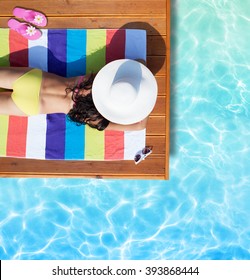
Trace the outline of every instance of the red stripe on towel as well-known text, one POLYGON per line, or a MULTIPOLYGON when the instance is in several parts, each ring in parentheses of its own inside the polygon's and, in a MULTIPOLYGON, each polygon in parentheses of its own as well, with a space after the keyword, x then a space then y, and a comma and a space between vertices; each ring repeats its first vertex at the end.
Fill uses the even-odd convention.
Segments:
POLYGON ((26 39, 18 33, 16 31, 10 30, 9 37, 9 49, 10 53, 9 56, 10 66, 20 66, 27 67, 28 65, 28 40, 26 39))
POLYGON ((20 157, 25 157, 26 155, 26 139, 27 135, 28 117, 10 116, 9 119, 8 137, 7 150, 7 156, 20 157))
POLYGON ((106 37, 106 63, 119 59, 121 59, 125 58, 125 30, 107 30, 106 37))
POLYGON ((120 160, 124 159, 124 132, 122 131, 116 131, 106 130, 105 133, 105 152, 104 159, 107 160, 120 160))

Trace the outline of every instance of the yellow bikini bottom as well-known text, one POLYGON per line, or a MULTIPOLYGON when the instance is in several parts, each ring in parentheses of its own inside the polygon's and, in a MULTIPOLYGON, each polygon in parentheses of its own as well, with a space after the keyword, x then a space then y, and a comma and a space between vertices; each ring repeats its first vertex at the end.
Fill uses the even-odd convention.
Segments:
POLYGON ((38 69, 32 69, 24 74, 15 81, 13 85, 13 91, 11 97, 14 102, 21 111, 28 115, 35 115, 39 114, 39 102, 40 104, 39 98, 42 80, 42 70, 38 69))

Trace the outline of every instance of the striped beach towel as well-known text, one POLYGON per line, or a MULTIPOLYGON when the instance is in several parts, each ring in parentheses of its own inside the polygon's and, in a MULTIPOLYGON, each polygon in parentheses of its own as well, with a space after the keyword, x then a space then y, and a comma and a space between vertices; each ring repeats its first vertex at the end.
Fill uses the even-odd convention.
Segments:
MULTIPOLYGON (((27 66, 37 68, 66 77, 70 77, 98 71, 107 63, 117 59, 125 58, 146 60, 146 34, 145 30, 89 29, 58 29, 42 30, 43 36, 35 41, 28 41, 12 30, 0 28, 0 66, 27 66)), ((145 146, 145 130, 139 131, 98 131, 85 125, 79 126, 72 122, 63 113, 42 115, 25 117, 0 115, 0 156, 40 159, 69 160, 132 160, 136 152, 145 146)))

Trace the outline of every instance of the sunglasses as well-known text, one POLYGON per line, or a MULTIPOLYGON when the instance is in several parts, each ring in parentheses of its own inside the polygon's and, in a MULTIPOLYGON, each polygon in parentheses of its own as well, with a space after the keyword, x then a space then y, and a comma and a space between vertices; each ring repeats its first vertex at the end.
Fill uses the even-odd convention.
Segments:
POLYGON ((146 147, 142 149, 142 150, 137 153, 136 154, 134 158, 135 164, 138 164, 143 160, 149 155, 152 153, 152 147, 148 146, 146 146, 146 147))

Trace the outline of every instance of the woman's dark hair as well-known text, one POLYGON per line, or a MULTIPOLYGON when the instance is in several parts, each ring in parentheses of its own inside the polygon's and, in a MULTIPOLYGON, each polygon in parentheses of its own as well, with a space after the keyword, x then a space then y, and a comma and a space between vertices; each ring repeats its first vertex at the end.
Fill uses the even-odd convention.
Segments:
POLYGON ((72 87, 67 87, 65 90, 67 95, 72 92, 72 99, 74 103, 73 107, 71 109, 68 113, 68 117, 73 121, 80 125, 84 124, 88 124, 90 127, 95 128, 101 131, 105 129, 109 125, 109 121, 102 116, 97 110, 94 104, 91 91, 94 78, 94 76, 92 73, 89 78, 76 85, 72 87), (81 89, 90 90, 90 93, 85 95, 81 94, 81 89))

